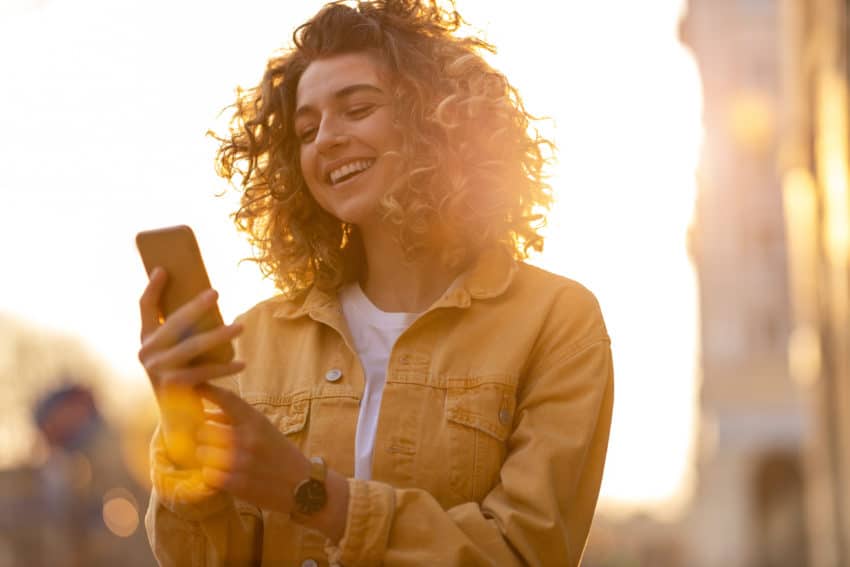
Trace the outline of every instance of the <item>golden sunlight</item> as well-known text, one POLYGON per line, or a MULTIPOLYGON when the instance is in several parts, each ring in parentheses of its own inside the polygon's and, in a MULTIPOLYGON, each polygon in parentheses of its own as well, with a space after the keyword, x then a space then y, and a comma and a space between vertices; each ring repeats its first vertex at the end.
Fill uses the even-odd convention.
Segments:
MULTIPOLYGON (((114 371, 105 381, 128 408, 126 390, 147 386, 138 363, 138 298, 146 279, 132 241, 135 231, 185 223, 195 229, 226 320, 274 292, 251 263, 237 263, 251 252, 232 227, 233 194, 215 200, 213 195, 226 189, 211 167, 215 144, 203 134, 215 124, 217 112, 232 101, 235 86, 257 83, 268 54, 289 40, 289 31, 324 3, 251 0, 239 9, 264 15, 250 29, 233 26, 232 9, 218 4, 153 2, 126 5, 90 0, 81 4, 49 2, 0 19, 0 53, 24 53, 28 56, 0 59, 0 77, 19 88, 0 90, 0 105, 17 111, 5 119, 0 154, 16 165, 3 168, 6 186, 28 190, 2 192, 0 203, 6 220, 0 227, 0 240, 28 244, 4 250, 4 263, 26 277, 3 278, 0 311, 44 327, 72 334, 91 346, 114 371), (34 230, 32 211, 39 211, 38 228, 34 230), (54 96, 55 84, 63 84, 61 97, 54 96)), ((652 3, 527 1, 521 5, 481 0, 457 0, 463 16, 500 50, 491 60, 518 87, 530 112, 548 118, 540 123, 541 133, 557 142, 559 157, 551 179, 557 201, 548 222, 546 251, 532 262, 585 284, 599 297, 611 336, 615 360, 616 396, 613 428, 603 487, 603 509, 672 514, 688 495, 694 436, 697 324, 695 280, 687 252, 686 238, 695 198, 695 172, 700 140, 700 86, 695 66, 675 37, 681 1, 661 0, 652 3)), ((125 500, 105 502, 104 517, 115 533, 133 533, 137 519, 125 500)), ((5 451, 13 441, 0 426, 0 446, 5 451)), ((0 368, 12 355, 0 349, 0 368)))
POLYGON ((585 283, 599 297, 612 339, 616 377, 615 411, 608 462, 603 483, 602 507, 614 513, 628 513, 638 509, 668 517, 680 511, 689 497, 696 417, 697 290, 686 242, 696 191, 696 170, 702 133, 700 83, 695 63, 677 41, 675 31, 680 8, 679 1, 618 7, 618 17, 610 18, 610 5, 585 5, 570 18, 548 18, 537 9, 515 14, 512 7, 486 2, 467 2, 467 18, 485 28, 486 37, 500 49, 493 61, 518 86, 531 112, 549 117, 540 128, 559 146, 559 159, 552 180, 557 202, 548 222, 546 251, 534 263, 585 283), (624 61, 625 51, 632 50, 631 63, 624 61), (606 33, 594 24, 605 21, 606 33))

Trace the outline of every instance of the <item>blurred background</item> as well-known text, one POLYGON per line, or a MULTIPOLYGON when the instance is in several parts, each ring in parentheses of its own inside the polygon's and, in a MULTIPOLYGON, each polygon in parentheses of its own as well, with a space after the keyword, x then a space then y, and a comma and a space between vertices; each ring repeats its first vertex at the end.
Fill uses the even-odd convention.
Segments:
MULTIPOLYGON (((500 49, 490 60, 519 88, 530 111, 545 119, 537 126, 560 147, 551 180, 558 200, 548 219, 546 250, 531 262, 584 283, 598 295, 613 341, 617 390, 611 442, 600 504, 584 561, 585 567, 684 566, 693 567, 850 566, 850 202, 848 198, 848 68, 850 3, 845 0, 699 0, 516 2, 457 0, 470 26, 500 49)), ((239 262, 252 253, 229 219, 237 197, 212 171, 215 145, 205 132, 223 127, 237 85, 255 85, 271 52, 289 44, 291 30, 319 8, 319 1, 0 0, 0 473, 0 565, 153 565, 142 524, 149 485, 146 450, 157 412, 139 363, 137 299, 146 279, 132 239, 138 230, 188 223, 196 232, 226 320, 275 292, 250 262, 239 262)))

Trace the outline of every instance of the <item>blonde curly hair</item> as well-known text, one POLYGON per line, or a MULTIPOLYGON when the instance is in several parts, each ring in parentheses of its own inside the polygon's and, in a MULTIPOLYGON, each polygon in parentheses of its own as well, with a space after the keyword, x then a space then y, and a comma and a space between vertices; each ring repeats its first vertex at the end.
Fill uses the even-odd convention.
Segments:
POLYGON ((389 68, 395 103, 394 112, 402 134, 400 153, 405 173, 388 188, 381 202, 384 218, 395 226, 397 238, 409 259, 425 251, 437 251, 448 268, 470 263, 483 248, 501 243, 518 259, 526 259, 529 249, 542 250, 541 228, 552 199, 544 172, 554 146, 530 126, 535 118, 526 111, 517 90, 480 55, 495 49, 481 39, 456 35, 463 21, 452 2, 444 8, 435 0, 374 0, 330 3, 293 32, 294 47, 270 57, 262 81, 254 88, 238 90, 228 134, 214 137, 220 142, 215 169, 242 192, 240 207, 233 215, 237 227, 248 235, 261 269, 288 296, 296 295, 314 285, 328 292, 357 277, 365 261, 357 229, 323 210, 312 197, 300 169, 300 144, 293 125, 298 80, 312 61, 333 55, 363 52, 373 53, 389 68))

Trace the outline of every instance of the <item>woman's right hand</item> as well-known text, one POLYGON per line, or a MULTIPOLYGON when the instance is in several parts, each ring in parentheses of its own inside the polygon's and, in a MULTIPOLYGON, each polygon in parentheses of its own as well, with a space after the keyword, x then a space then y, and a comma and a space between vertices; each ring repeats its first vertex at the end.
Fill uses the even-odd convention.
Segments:
POLYGON ((161 429, 169 458, 181 468, 194 468, 198 466, 195 454, 195 431, 204 420, 203 404, 194 389, 199 384, 236 373, 245 368, 242 362, 190 364, 197 356, 237 337, 242 331, 240 324, 224 325, 206 332, 195 334, 192 329, 202 316, 216 305, 217 293, 211 289, 203 292, 171 314, 165 321, 161 321, 159 303, 167 278, 166 272, 160 267, 151 271, 149 282, 139 301, 141 317, 141 346, 138 355, 152 385, 160 411, 161 429))

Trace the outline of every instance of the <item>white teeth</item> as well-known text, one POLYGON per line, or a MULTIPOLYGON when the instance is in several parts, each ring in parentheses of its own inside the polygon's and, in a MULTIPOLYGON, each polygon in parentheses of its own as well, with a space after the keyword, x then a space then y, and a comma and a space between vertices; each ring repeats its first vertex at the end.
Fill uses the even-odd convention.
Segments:
POLYGON ((349 163, 331 171, 329 174, 329 178, 332 184, 336 184, 340 179, 350 174, 362 171, 370 167, 374 162, 374 160, 361 160, 349 163))

